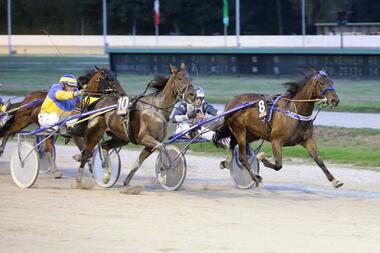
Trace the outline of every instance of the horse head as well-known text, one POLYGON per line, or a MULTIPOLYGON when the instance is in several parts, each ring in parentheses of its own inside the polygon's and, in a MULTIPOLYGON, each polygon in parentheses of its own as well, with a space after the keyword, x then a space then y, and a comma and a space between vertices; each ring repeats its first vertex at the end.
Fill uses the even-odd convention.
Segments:
POLYGON ((315 89, 316 97, 319 98, 323 98, 327 100, 328 106, 329 104, 331 108, 336 107, 339 103, 339 99, 337 94, 333 85, 333 82, 329 77, 327 73, 321 70, 316 73, 312 78, 315 89))
POLYGON ((186 69, 186 67, 184 63, 182 63, 179 68, 178 68, 174 66, 170 65, 171 73, 170 77, 169 75, 168 83, 171 83, 173 88, 175 89, 174 91, 176 95, 176 96, 185 101, 192 104, 195 102, 196 96, 196 92, 192 84, 192 80, 189 75, 186 69))
POLYGON ((126 92, 124 91, 116 77, 116 74, 115 74, 106 68, 99 68, 95 66, 95 68, 88 71, 86 75, 78 78, 78 82, 82 88, 86 83, 87 87, 87 91, 91 94, 92 93, 109 94, 126 95, 126 92))

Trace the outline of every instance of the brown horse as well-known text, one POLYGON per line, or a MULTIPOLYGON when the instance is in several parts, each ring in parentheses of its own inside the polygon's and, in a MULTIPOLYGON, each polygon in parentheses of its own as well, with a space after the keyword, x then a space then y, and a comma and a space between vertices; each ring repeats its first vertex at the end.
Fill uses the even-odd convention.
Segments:
MULTIPOLYGON (((328 170, 318 154, 317 147, 313 134, 313 121, 312 114, 316 101, 323 99, 332 107, 337 107, 339 100, 332 83, 327 74, 322 71, 317 72, 313 70, 300 81, 289 82, 284 84, 288 89, 285 95, 270 98, 264 95, 252 93, 239 95, 233 99, 225 106, 225 111, 233 108, 242 103, 253 101, 257 101, 256 106, 243 109, 225 117, 223 126, 218 129, 214 141, 231 136, 231 150, 237 143, 239 146, 239 159, 247 170, 250 168, 246 153, 246 144, 261 139, 271 142, 275 163, 273 164, 265 158, 263 153, 258 153, 257 158, 262 161, 264 165, 277 171, 282 168, 282 146, 293 146, 299 144, 306 148, 309 154, 323 171, 328 179, 336 189, 344 184, 334 178, 328 170), (268 111, 268 115, 264 118, 258 114, 268 111), (265 109, 269 104, 269 110, 265 109)), ((250 172, 252 179, 257 183, 261 182, 261 177, 250 172)), ((222 167, 228 161, 222 161, 221 166, 222 167)))
MULTIPOLYGON (((21 103, 21 105, 25 105, 34 101, 42 101, 32 106, 27 106, 16 111, 13 116, 0 130, 0 138, 3 137, 2 143, 0 149, 0 156, 3 152, 6 144, 9 138, 33 123, 39 126, 38 115, 41 109, 42 102, 46 97, 48 92, 44 90, 29 92, 21 103)), ((98 96, 102 97, 105 93, 108 96, 125 95, 126 93, 121 86, 112 72, 105 68, 99 68, 95 67, 95 69, 88 70, 85 76, 78 77, 79 86, 87 85, 87 91, 90 96, 98 96)), ((50 170, 55 171, 57 167, 53 159, 51 159, 52 155, 52 149, 54 141, 53 138, 48 138, 45 143, 45 148, 46 156, 49 162, 50 170)), ((80 137, 74 137, 74 141, 80 150, 83 146, 83 139, 80 137)), ((76 106, 80 108, 81 104, 76 106)))
MULTIPOLYGON (((175 67, 171 66, 171 74, 168 78, 156 77, 154 81, 149 84, 149 87, 155 90, 155 92, 138 96, 132 100, 132 105, 127 118, 117 115, 116 111, 112 111, 98 117, 90 121, 85 135, 86 143, 85 149, 82 152, 81 163, 78 171, 77 180, 77 184, 81 183, 85 163, 96 145, 106 130, 114 138, 104 143, 103 148, 107 151, 112 148, 128 144, 130 141, 136 144, 143 145, 144 147, 133 167, 131 171, 125 180, 123 185, 128 185, 134 174, 138 169, 146 158, 157 148, 161 148, 161 144, 167 133, 167 123, 177 98, 181 97, 193 103, 195 99, 195 92, 191 80, 183 63, 179 69, 175 67)), ((99 108, 117 103, 118 98, 105 98, 95 106, 99 108)))
POLYGON ((0 128, 0 138, 3 138, 2 143, 0 147, 0 156, 2 155, 6 145, 8 139, 31 124, 36 123, 38 126, 38 118, 37 116, 40 111, 41 105, 47 94, 47 90, 37 90, 39 91, 34 91, 27 94, 23 100, 20 105, 21 106, 29 104, 32 104, 32 106, 28 106, 21 108, 10 115, 11 117, 4 126, 0 128))

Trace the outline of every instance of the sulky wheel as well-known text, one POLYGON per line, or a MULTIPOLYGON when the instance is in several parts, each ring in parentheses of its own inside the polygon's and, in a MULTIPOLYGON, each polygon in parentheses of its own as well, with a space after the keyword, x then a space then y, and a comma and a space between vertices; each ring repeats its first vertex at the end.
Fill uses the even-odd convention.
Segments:
MULTIPOLYGON (((234 147, 232 160, 229 167, 230 175, 233 183, 237 188, 242 189, 248 189, 252 187, 256 184, 254 180, 251 177, 248 171, 247 171, 239 160, 239 146, 237 145, 234 147)), ((251 169, 252 173, 259 174, 259 162, 256 158, 254 150, 249 147, 249 145, 247 145, 248 162, 249 162, 251 169)))
POLYGON ((32 186, 36 181, 39 174, 40 164, 38 152, 34 148, 32 144, 26 141, 21 141, 17 147, 13 151, 11 158, 10 166, 11 170, 11 174, 14 182, 18 187, 24 188, 28 188, 32 186))
POLYGON ((159 183, 165 190, 174 191, 179 189, 185 180, 187 169, 186 161, 185 157, 177 147, 172 145, 169 145, 165 147, 164 151, 161 151, 157 157, 155 169, 156 173, 156 177, 159 183))
POLYGON ((100 154, 98 147, 94 151, 92 159, 92 172, 96 182, 99 186, 107 188, 111 188, 117 181, 120 175, 121 167, 121 163, 120 156, 118 150, 114 149, 109 150, 107 155, 106 150, 102 150, 102 154, 100 154))

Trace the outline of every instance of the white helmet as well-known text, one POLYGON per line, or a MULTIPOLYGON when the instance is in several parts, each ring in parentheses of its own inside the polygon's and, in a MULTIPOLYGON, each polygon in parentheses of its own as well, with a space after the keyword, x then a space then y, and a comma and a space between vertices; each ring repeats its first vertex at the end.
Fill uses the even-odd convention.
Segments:
POLYGON ((205 94, 203 88, 199 86, 197 86, 195 87, 196 95, 197 99, 199 97, 204 98, 205 94))

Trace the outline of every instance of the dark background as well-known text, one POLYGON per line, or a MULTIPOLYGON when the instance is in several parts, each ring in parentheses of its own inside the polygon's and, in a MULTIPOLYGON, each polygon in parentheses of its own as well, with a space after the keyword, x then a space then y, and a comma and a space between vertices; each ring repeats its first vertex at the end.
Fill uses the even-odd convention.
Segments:
MULTIPOLYGON (((102 0, 12 0, 12 34, 41 34, 40 29, 46 29, 50 34, 75 35, 81 34, 90 35, 102 34, 102 0)), ((214 35, 223 34, 222 11, 222 0, 160 0, 160 35, 214 35)), ((301 33, 301 0, 240 0, 241 18, 241 35, 289 35, 301 33)), ((153 0, 108 0, 108 34, 113 35, 150 35, 154 34, 153 17, 153 0)), ((334 11, 346 10, 351 12, 349 16, 349 22, 380 22, 380 0, 306 0, 306 10, 307 34, 315 34, 316 30, 314 24, 318 22, 336 22, 336 15, 334 11)), ((7 34, 7 0, 0 0, 0 34, 7 34)), ((230 24, 228 30, 229 34, 235 34, 235 0, 229 0, 229 12, 230 24)))

